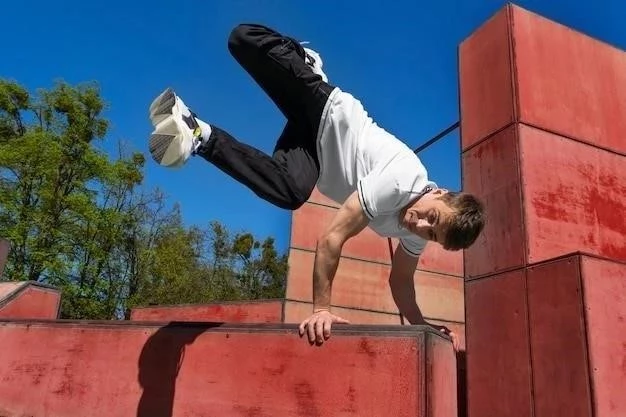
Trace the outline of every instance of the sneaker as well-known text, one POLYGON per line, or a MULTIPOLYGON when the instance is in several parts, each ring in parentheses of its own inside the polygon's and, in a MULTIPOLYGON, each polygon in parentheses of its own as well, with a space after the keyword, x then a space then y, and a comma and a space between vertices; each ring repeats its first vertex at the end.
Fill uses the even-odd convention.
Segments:
POLYGON ((323 65, 323 61, 320 55, 315 51, 307 47, 303 47, 306 54, 305 62, 311 67, 314 73, 322 77, 323 81, 328 82, 328 78, 322 69, 323 65))
POLYGON ((152 103, 150 107, 150 119, 155 128, 150 137, 149 148, 153 159, 161 165, 169 167, 178 167, 184 164, 196 150, 203 140, 202 133, 207 135, 211 132, 203 132, 195 115, 174 92, 171 88, 166 88, 152 103))

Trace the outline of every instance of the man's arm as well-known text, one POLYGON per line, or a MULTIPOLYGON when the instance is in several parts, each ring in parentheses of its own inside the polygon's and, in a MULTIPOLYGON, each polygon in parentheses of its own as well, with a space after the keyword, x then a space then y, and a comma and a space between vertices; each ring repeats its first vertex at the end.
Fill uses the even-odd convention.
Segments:
POLYGON ((329 226, 319 238, 317 244, 316 254, 313 275, 313 295, 314 309, 329 309, 330 303, 332 281, 335 275, 343 246, 346 241, 357 234, 365 228, 369 221, 362 209, 356 193, 353 193, 339 209, 329 226))
POLYGON ((369 221, 360 204, 358 197, 355 191, 339 209, 329 226, 318 239, 313 274, 313 296, 314 314, 300 324, 300 335, 307 331, 310 344, 316 342, 320 344, 330 336, 331 323, 347 323, 347 321, 331 314, 330 311, 332 284, 337 268, 343 246, 346 241, 360 232, 366 227, 369 221))
POLYGON ((427 322, 424 318, 417 302, 416 297, 414 279, 414 273, 417 266, 418 258, 410 255, 399 245, 392 258, 392 267, 389 280, 392 295, 401 315, 407 319, 411 325, 427 325, 435 328, 450 336, 455 350, 460 349, 460 342, 459 337, 444 326, 435 325, 427 322))
POLYGON ((416 269, 418 258, 410 255, 399 244, 393 255, 391 273, 390 272, 389 282, 393 298, 402 316, 406 318, 411 324, 424 324, 425 321, 417 303, 414 282, 414 273, 416 269))

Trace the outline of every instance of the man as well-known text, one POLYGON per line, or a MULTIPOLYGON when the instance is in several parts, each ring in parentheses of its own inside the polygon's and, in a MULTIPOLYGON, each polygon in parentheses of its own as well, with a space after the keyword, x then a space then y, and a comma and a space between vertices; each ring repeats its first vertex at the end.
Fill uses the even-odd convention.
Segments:
MULTIPOLYGON (((150 153, 159 164, 170 167, 180 167, 193 155, 198 155, 243 184, 260 197, 281 208, 295 210, 307 200, 316 185, 321 192, 341 205, 332 221, 318 240, 313 275, 313 314, 300 324, 300 336, 307 334, 309 343, 322 344, 330 335, 332 323, 349 323, 330 312, 332 284, 344 243, 368 226, 383 237, 398 237, 400 244, 393 257, 390 286, 401 313, 413 324, 426 324, 415 301, 413 275, 419 256, 427 241, 435 241, 450 251, 469 247, 481 232, 484 222, 482 204, 473 196, 439 189, 428 177, 426 170, 414 152, 402 142, 380 127, 370 118, 359 100, 328 82, 319 54, 291 38, 262 25, 238 25, 230 34, 228 45, 231 54, 276 104, 288 120, 270 156, 236 139, 215 124, 206 122, 197 117, 172 90, 167 89, 152 102, 149 114, 155 129, 150 138, 150 153)), ((459 339, 446 328, 440 325, 439 329, 452 336, 456 347, 459 339)))

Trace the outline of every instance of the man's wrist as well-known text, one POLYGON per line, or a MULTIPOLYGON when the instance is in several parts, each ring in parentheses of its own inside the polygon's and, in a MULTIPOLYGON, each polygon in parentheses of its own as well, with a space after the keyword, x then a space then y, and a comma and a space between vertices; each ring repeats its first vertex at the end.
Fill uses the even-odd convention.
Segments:
POLYGON ((315 306, 313 310, 313 313, 324 312, 322 311, 330 312, 330 307, 319 306, 315 306))

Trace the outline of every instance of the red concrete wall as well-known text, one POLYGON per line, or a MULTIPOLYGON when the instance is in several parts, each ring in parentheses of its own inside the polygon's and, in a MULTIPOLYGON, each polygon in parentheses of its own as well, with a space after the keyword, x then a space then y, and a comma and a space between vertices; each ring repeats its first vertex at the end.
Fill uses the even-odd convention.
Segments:
POLYGON ((51 288, 34 285, 30 283, 22 282, 17 285, 14 283, 7 283, 3 285, 12 289, 12 292, 4 292, 4 299, 0 301, 0 318, 27 319, 54 319, 58 318, 60 303, 60 292, 51 288))
POLYGON ((626 392, 626 369, 624 365, 626 334, 623 324, 626 311, 624 264, 626 257, 626 223, 622 220, 626 207, 626 145, 622 139, 626 136, 626 53, 521 8, 508 5, 461 44, 459 52, 463 190, 478 194, 486 202, 488 221, 484 233, 473 247, 464 252, 466 315, 468 402, 469 417, 496 415, 500 417, 549 417, 565 413, 569 416, 626 415, 625 403, 616 392, 626 392), (570 256, 574 252, 586 252, 588 256, 570 256))
POLYGON ((24 282, 16 282, 10 281, 12 282, 0 282, 0 299, 3 299, 18 289, 27 284, 24 282))
POLYGON ((626 53, 517 7, 511 6, 504 9, 460 45, 460 95, 464 189, 478 193, 486 199, 490 220, 486 232, 473 248, 465 252, 465 267, 469 276, 479 276, 521 266, 528 262, 537 262, 579 250, 605 257, 626 260, 626 227, 619 214, 626 208, 626 191, 622 155, 608 150, 625 153, 626 118, 626 53))
POLYGON ((461 141, 462 150, 465 151, 515 121, 515 114, 514 81, 512 72, 510 26, 510 8, 505 8, 486 22, 469 37, 460 44, 459 51, 459 95, 461 117, 460 121, 461 141))
POLYGON ((586 330, 585 339, 587 346, 588 367, 593 393, 593 415, 597 416, 626 415, 626 398, 623 394, 626 390, 626 264, 608 261, 591 257, 582 257, 580 268, 582 278, 581 287, 582 291, 584 320, 586 330))
POLYGON ((349 330, 338 327, 330 341, 321 348, 311 347, 296 335, 296 326, 229 326, 215 327, 181 323, 163 327, 114 322, 90 323, 86 322, 22 323, 0 322, 0 339, 4 343, 0 360, 0 416, 51 415, 84 417, 86 413, 111 416, 157 417, 207 415, 214 417, 261 416, 316 416, 365 415, 408 417, 457 417, 455 386, 454 352, 447 341, 433 333, 411 328, 406 331, 379 326, 374 328, 354 327, 349 330))
POLYGON ((484 202, 488 221, 483 232, 478 238, 473 246, 465 251, 465 275, 470 278, 518 267, 524 265, 526 251, 523 208, 521 197, 521 182, 518 159, 516 126, 512 125, 495 134, 488 140, 480 143, 463 154, 462 166, 464 173, 464 188, 478 195, 484 202))
MULTIPOLYGON (((299 209, 294 211, 292 219, 292 228, 290 246, 293 248, 309 250, 315 250, 316 246, 317 238, 321 235, 332 220, 337 211, 335 208, 314 204, 306 203, 299 209)), ((370 229, 366 227, 357 237, 348 240, 344 246, 342 254, 345 257, 355 258, 361 260, 373 261, 381 263, 390 263, 391 257, 391 249, 387 239, 382 238, 370 229)))
POLYGON ((622 51, 603 42, 516 6, 510 6, 503 9, 486 22, 460 45, 459 60, 462 148, 466 150, 509 124, 517 121, 568 137, 621 153, 626 153, 626 120, 623 116, 626 112, 626 56, 622 51))
POLYGON ((514 41, 517 110, 519 119, 525 123, 568 137, 583 141, 596 146, 626 154, 626 117, 626 53, 603 42, 534 14, 523 12, 519 9, 512 9, 512 37, 514 41))
POLYGON ((527 269, 526 281, 528 290, 528 303, 531 356, 535 407, 537 414, 546 416, 558 414, 566 407, 570 416, 591 416, 589 408, 591 401, 588 367, 586 361, 586 346, 581 281, 591 278, 580 276, 580 259, 576 257, 552 262, 527 269))
POLYGON ((466 251, 466 272, 469 277, 481 276, 549 259, 580 250, 591 254, 618 259, 626 259, 626 226, 622 213, 626 212, 626 160, 623 156, 578 142, 523 124, 509 126, 464 153, 465 186, 483 197, 487 206, 489 224, 475 246, 466 251))
POLYGON ((524 288, 525 284, 523 271, 514 271, 499 274, 495 276, 471 281, 466 285, 466 304, 468 313, 466 320, 468 416, 532 417, 531 377, 530 373, 527 313, 524 288))
POLYGON ((260 301, 226 302, 211 304, 180 305, 133 308, 130 319, 136 321, 204 321, 238 323, 280 323, 282 319, 283 300, 264 300, 260 301))
POLYGON ((614 416, 626 415, 626 400, 623 395, 626 388, 626 320, 626 264, 584 255, 572 255, 515 271, 502 273, 486 278, 469 281, 467 287, 467 306, 470 313, 467 319, 468 391, 470 416, 496 415, 504 417, 525 416, 549 417, 562 414, 564 409, 571 417, 614 416))

